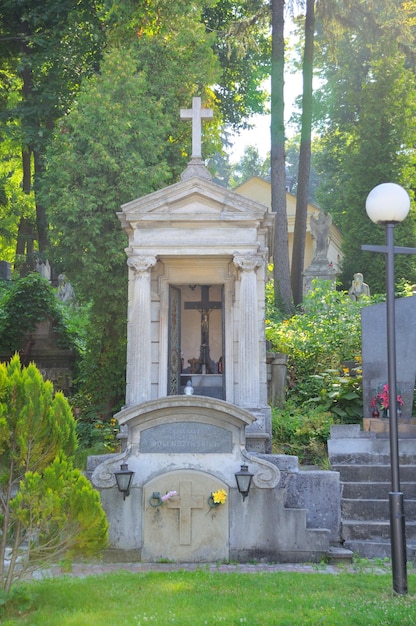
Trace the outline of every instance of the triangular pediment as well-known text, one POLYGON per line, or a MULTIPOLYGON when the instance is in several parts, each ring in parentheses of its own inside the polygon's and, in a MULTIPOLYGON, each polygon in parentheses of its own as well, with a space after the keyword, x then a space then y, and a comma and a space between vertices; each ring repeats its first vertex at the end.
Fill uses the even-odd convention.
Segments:
POLYGON ((204 179, 194 177, 175 184, 132 201, 122 206, 122 212, 118 215, 129 222, 142 221, 156 221, 170 219, 176 220, 187 219, 192 215, 193 219, 200 220, 220 220, 261 220, 265 218, 267 213, 267 207, 256 201, 204 179))

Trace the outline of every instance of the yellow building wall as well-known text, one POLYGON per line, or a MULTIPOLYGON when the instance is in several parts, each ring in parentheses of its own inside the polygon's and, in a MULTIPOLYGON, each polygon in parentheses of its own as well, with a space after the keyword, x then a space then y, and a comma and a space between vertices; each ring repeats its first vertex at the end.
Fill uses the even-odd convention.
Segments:
MULTIPOLYGON (((271 212, 271 183, 259 177, 252 177, 236 188, 233 191, 267 206, 268 210, 271 212)), ((341 248, 342 240, 342 236, 337 226, 331 225, 330 242, 328 250, 328 261, 338 270, 342 256, 341 248)), ((319 207, 309 203, 308 210, 307 230, 305 244, 305 249, 304 270, 310 266, 314 255, 315 243, 311 234, 310 223, 310 215, 317 216, 320 211, 319 207)), ((288 225, 289 254, 291 262, 293 246, 293 238, 296 210, 296 196, 287 192, 286 197, 288 225)))

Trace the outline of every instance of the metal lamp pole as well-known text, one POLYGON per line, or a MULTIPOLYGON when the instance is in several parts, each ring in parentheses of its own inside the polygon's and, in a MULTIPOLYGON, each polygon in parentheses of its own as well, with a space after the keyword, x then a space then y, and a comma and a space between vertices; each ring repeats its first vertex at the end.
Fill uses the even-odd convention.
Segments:
POLYGON ((400 594, 407 594, 408 590, 407 579, 405 520, 403 497, 400 487, 400 467, 398 437, 396 361, 395 306, 394 253, 405 253, 416 254, 416 249, 408 248, 394 248, 394 226, 406 217, 410 207, 410 200, 406 191, 401 187, 392 183, 385 183, 374 188, 370 193, 367 199, 366 206, 367 213, 372 221, 384 225, 386 234, 386 246, 362 246, 362 250, 386 253, 386 295, 387 329, 387 349, 390 425, 389 433, 390 437, 391 489, 389 493, 390 525, 393 589, 400 594))
POLYGON ((394 223, 385 224, 387 252, 386 263, 387 348, 389 396, 390 420, 390 451, 391 473, 391 490, 389 496, 392 563, 393 587, 398 594, 406 594, 408 590, 407 582, 405 520, 403 497, 400 487, 400 473, 398 435, 397 408, 396 352, 395 321, 395 295, 394 272, 394 223))

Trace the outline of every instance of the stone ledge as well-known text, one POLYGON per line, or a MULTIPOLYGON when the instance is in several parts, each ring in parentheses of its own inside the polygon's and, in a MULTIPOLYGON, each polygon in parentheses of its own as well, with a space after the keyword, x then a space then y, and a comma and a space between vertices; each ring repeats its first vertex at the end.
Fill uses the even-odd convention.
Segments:
MULTIPOLYGON (((390 428, 390 420, 382 418, 363 418, 363 431, 379 434, 388 433, 390 428)), ((411 419, 398 420, 398 431, 399 435, 412 436, 416 437, 416 418, 409 418, 411 419)))

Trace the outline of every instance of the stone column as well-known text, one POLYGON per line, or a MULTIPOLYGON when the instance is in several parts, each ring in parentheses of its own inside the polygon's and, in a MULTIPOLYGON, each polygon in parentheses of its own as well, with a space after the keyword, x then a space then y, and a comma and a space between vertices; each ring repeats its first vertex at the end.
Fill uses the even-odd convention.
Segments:
POLYGON ((246 254, 244 255, 235 255, 233 260, 235 265, 240 271, 239 326, 238 358, 239 364, 239 405, 245 407, 259 407, 260 378, 259 328, 256 271, 263 263, 263 259, 260 255, 246 254))
POLYGON ((127 263, 129 270, 129 296, 127 340, 126 402, 126 406, 132 406, 151 399, 151 268, 156 264, 157 260, 155 256, 142 256, 127 252, 129 256, 127 263))

